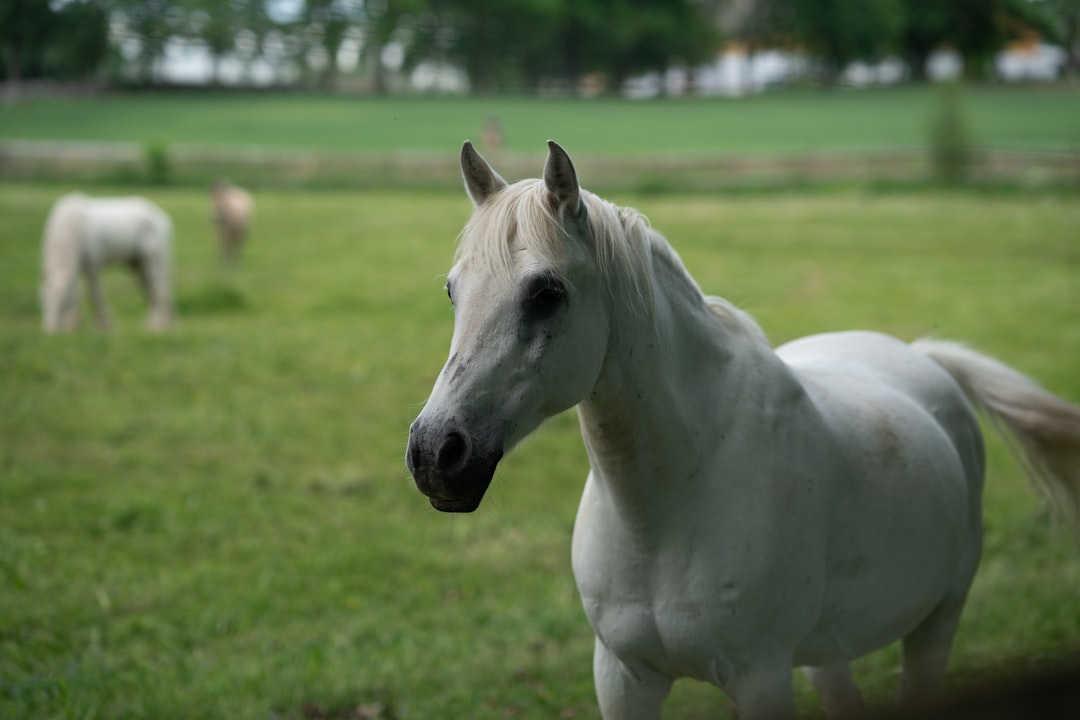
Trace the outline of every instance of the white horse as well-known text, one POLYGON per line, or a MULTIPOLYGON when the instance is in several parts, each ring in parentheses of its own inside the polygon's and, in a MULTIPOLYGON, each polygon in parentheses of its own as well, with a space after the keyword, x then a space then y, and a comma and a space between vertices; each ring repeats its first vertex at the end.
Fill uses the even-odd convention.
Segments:
POLYGON ((980 408, 1013 439, 1027 468, 1072 519, 1080 512, 1080 409, 1047 392, 1019 372, 955 343, 927 340, 912 344, 868 331, 809 336, 773 351, 752 318, 721 299, 704 296, 670 245, 633 209, 619 208, 581 189, 568 155, 552 142, 542 178, 508 185, 467 142, 461 156, 464 180, 476 210, 465 228, 447 285, 456 313, 448 360, 410 434, 406 461, 418 487, 440 511, 468 512, 477 508, 502 456, 546 419, 576 404, 591 466, 573 532, 572 565, 586 614, 595 632, 594 677, 602 715, 610 719, 657 719, 674 679, 687 676, 715 684, 731 695, 743 720, 789 716, 792 712, 792 666, 804 666, 829 715, 859 712, 862 701, 850 675, 849 661, 900 639, 904 666, 897 700, 905 704, 933 693, 942 676, 982 546, 983 439, 972 406, 980 408))
POLYGON ((141 197, 109 198, 91 198, 79 192, 62 196, 54 205, 47 220, 43 241, 43 279, 41 289, 44 331, 51 332, 74 329, 78 319, 78 283, 80 273, 85 277, 99 327, 110 327, 111 319, 101 287, 100 274, 107 265, 128 264, 138 275, 150 306, 147 325, 152 330, 166 329, 172 317, 171 268, 172 224, 168 215, 156 205, 141 197))
POLYGON ((247 238, 251 221, 254 213, 254 203, 250 194, 242 188, 230 184, 222 180, 217 180, 211 188, 212 212, 217 231, 219 243, 223 259, 230 264, 238 259, 247 238))

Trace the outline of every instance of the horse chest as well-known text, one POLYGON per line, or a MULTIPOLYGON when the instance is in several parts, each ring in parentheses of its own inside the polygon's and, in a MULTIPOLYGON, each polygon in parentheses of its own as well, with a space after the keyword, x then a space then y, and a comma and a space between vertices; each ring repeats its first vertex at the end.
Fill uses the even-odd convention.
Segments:
POLYGON ((648 548, 609 541, 618 534, 608 530, 596 533, 606 523, 593 516, 588 523, 579 524, 574 539, 574 570, 585 613, 598 638, 630 668, 641 662, 672 677, 687 676, 722 686, 729 671, 729 658, 762 640, 762 633, 749 632, 749 628, 764 628, 781 636, 796 634, 788 622, 762 620, 757 614, 784 594, 781 588, 768 588, 759 575, 744 564, 736 547, 725 553, 690 533, 681 533, 676 540, 648 548))
POLYGON ((584 609, 596 635, 631 670, 641 663, 672 677, 686 676, 721 685, 727 673, 727 650, 719 640, 724 635, 718 624, 718 617, 724 614, 700 599, 677 597, 678 593, 658 593, 648 597, 596 598, 582 593, 584 609))

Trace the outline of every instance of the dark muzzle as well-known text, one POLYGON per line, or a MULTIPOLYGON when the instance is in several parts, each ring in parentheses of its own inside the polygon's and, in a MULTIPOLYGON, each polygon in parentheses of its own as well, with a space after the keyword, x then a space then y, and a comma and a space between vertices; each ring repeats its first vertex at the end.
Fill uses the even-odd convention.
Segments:
POLYGON ((433 507, 443 512, 471 512, 478 507, 493 477, 495 469, 502 456, 502 448, 492 442, 488 448, 473 438, 484 438, 485 434, 468 432, 452 423, 443 424, 427 423, 421 416, 411 425, 406 461, 418 489, 428 497, 433 507))

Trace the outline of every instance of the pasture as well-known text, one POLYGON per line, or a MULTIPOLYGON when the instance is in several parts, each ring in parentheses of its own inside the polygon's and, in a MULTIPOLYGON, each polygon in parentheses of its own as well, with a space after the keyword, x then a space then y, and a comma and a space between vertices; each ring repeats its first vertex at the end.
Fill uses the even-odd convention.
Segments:
MULTIPOLYGON (((457 234, 470 209, 463 192, 261 193, 248 252, 235 269, 220 266, 205 191, 171 188, 145 193, 172 214, 176 227, 177 326, 161 336, 142 331, 143 304, 132 277, 112 272, 105 285, 117 324, 110 335, 85 326, 73 335, 44 337, 36 299, 41 225, 59 187, 9 184, 0 187, 0 644, 0 718, 596 718, 591 672, 592 635, 579 606, 569 567, 569 535, 587 466, 573 412, 560 415, 503 461, 482 510, 467 516, 439 515, 415 489, 402 461, 408 428, 445 358, 453 317, 442 286, 457 234)), ((839 193, 720 197, 610 197, 643 210, 674 245, 702 287, 752 312, 775 344, 810 332, 857 327, 889 331, 910 339, 929 334, 964 340, 1032 375, 1056 393, 1080 403, 1080 206, 1069 196, 839 193)), ((999 672, 1021 672, 1075 659, 1080 651, 1080 552, 1062 527, 1055 527, 999 439, 990 439, 986 553, 954 648, 950 688, 999 672)), ((668 705, 669 718, 726 718, 727 701, 712 688, 681 682, 668 705)), ((888 702, 896 679, 897 653, 893 647, 858 664, 859 680, 874 703, 888 702)), ((798 685, 801 707, 817 707, 805 684, 798 685)))
MULTIPOLYGON (((583 100, 570 98, 340 97, 269 93, 137 93, 25 101, 5 107, 0 116, 0 138, 31 140, 134 141, 161 139, 180 146, 269 148, 354 153, 405 151, 452 154, 464 138, 478 139, 486 118, 497 118, 503 127, 505 150, 540 154, 545 140, 555 138, 567 148, 603 155, 784 153, 907 148, 925 145, 927 128, 941 93, 934 86, 909 86, 858 91, 838 89, 830 92, 794 90, 744 98, 690 98, 635 102, 609 98, 583 100), (76 114, 80 123, 68 122, 76 114)), ((997 148, 1035 150, 1073 150, 1080 141, 1080 92, 1069 86, 1032 87, 989 85, 964 88, 965 111, 976 143, 997 148)))
MULTIPOLYGON (((457 188, 456 152, 464 138, 484 142, 482 127, 496 118, 504 131, 498 164, 510 174, 532 174, 542 161, 545 140, 555 138, 583 162, 583 179, 594 188, 636 192, 711 190, 748 186, 787 187, 821 183, 924 183, 931 175, 928 153, 931 124, 940 116, 945 90, 929 85, 855 91, 840 89, 826 92, 792 89, 746 98, 685 98, 638 102, 607 98, 340 97, 279 93, 203 92, 155 92, 24 100, 6 105, 0 113, 0 175, 1 179, 129 183, 150 180, 155 183, 204 186, 221 175, 253 188, 457 188)), ((973 150, 971 173, 975 181, 1013 185, 1076 185, 1076 150, 1080 145, 1080 92, 1068 85, 1027 87, 982 85, 963 88, 960 119, 968 131, 953 138, 973 150)))

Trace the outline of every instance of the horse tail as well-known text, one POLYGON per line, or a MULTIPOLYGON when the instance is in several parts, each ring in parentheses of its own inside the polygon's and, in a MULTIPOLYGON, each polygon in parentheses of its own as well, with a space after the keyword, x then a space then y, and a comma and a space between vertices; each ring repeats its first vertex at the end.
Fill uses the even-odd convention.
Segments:
POLYGON ((1007 365, 958 343, 922 338, 911 345, 944 368, 955 380, 968 398, 992 423, 1009 444, 1013 453, 1021 462, 1036 485, 1064 515, 1075 531, 1080 532, 1080 408, 1042 388, 1037 382, 1007 365))

